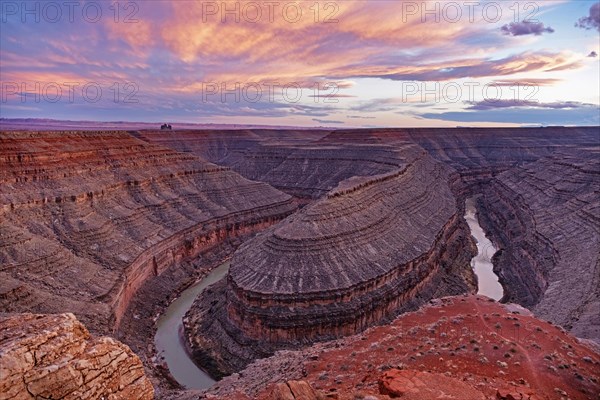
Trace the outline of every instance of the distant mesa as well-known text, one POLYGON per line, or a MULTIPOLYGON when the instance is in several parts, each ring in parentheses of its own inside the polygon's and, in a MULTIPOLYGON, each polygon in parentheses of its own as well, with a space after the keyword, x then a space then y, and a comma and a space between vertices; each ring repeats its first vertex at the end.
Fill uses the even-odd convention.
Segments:
POLYGON ((172 130, 172 126, 170 124, 166 124, 166 123, 161 125, 161 130, 172 130))

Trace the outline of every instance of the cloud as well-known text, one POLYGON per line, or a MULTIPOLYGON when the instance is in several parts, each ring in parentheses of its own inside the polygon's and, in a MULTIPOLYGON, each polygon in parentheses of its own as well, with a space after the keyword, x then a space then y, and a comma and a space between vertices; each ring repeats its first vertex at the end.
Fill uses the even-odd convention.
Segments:
POLYGON ((589 11, 589 15, 585 17, 580 18, 575 25, 577 27, 588 30, 595 29, 600 32, 600 1, 591 6, 589 11))
POLYGON ((373 116, 366 116, 350 115, 345 116, 350 119, 375 119, 375 117, 373 116))
POLYGON ((350 111, 367 112, 381 112, 392 111, 396 110, 401 103, 400 99, 392 98, 380 98, 378 99, 363 101, 350 107, 350 111))
POLYGON ((562 81, 561 79, 549 78, 523 78, 525 79, 505 80, 498 80, 494 81, 489 85, 494 86, 508 87, 525 86, 530 86, 528 87, 537 86, 551 86, 562 81))
MULTIPOLYGON (((379 77, 394 80, 435 81, 445 81, 464 78, 479 78, 495 76, 504 76, 527 72, 545 72, 576 69, 582 66, 581 58, 565 51, 557 53, 545 51, 534 52, 529 51, 499 59, 466 59, 452 60, 431 64, 406 66, 398 68, 395 72, 388 73, 380 72, 379 77)), ((374 73, 362 77, 374 77, 374 73)))
POLYGON ((588 55, 587 57, 590 58, 594 58, 598 57, 598 53, 594 51, 591 51, 588 55))
POLYGON ((599 106, 592 104, 573 101, 551 102, 544 103, 532 100, 506 99, 492 101, 487 100, 476 102, 465 102, 470 105, 467 110, 484 110, 523 107, 533 108, 552 109, 563 109, 568 110, 586 108, 596 108, 599 106))
POLYGON ((544 23, 540 22, 534 22, 525 20, 521 22, 512 22, 501 27, 501 31, 506 35, 517 36, 530 35, 532 34, 538 36, 542 35, 544 33, 553 33, 555 32, 553 28, 544 26, 544 23))
POLYGON ((354 95, 344 94, 333 93, 329 94, 323 93, 325 94, 310 95, 307 97, 314 98, 329 98, 333 99, 340 98, 353 98, 358 97, 354 95))
POLYGON ((328 120, 313 118, 312 121, 314 121, 320 124, 343 124, 346 122, 334 120, 328 120))
POLYGON ((421 118, 436 120, 459 122, 488 123, 503 123, 524 124, 547 125, 566 125, 589 126, 595 126, 600 124, 600 113, 597 105, 594 107, 586 107, 574 109, 557 109, 539 108, 535 109, 525 108, 515 108, 493 109, 478 111, 431 113, 421 114, 421 118))

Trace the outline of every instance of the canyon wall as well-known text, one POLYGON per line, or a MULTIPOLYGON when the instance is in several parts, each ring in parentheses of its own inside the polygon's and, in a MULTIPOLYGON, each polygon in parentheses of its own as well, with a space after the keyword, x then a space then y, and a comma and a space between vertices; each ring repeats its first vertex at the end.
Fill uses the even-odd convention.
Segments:
POLYGON ((208 132, 200 131, 167 133, 146 131, 135 134, 141 139, 167 146, 176 150, 193 153, 220 165, 227 166, 249 179, 265 182, 276 188, 307 202, 322 197, 340 182, 354 176, 377 175, 395 170, 404 163, 398 149, 410 144, 406 142, 400 145, 390 146, 379 144, 350 144, 342 142, 331 144, 322 143, 320 139, 328 134, 324 131, 254 131, 208 132))
POLYGON ((520 303, 529 307, 539 316, 550 320, 572 331, 576 336, 600 340, 600 151, 596 150, 563 151, 542 159, 502 173, 492 183, 480 202, 482 224, 500 250, 494 260, 495 269, 506 284, 506 300, 520 303))
POLYGON ((401 312, 414 308, 433 297, 475 291, 476 284, 469 263, 476 251, 463 216, 464 211, 450 189, 454 174, 417 147, 413 146, 405 152, 405 166, 393 172, 374 176, 356 177, 343 182, 326 196, 242 245, 233 257, 228 277, 199 296, 184 321, 192 353, 201 364, 217 374, 236 372, 253 359, 271 354, 277 349, 302 346, 312 342, 331 339, 359 332, 374 324, 386 321, 401 312))
POLYGON ((436 159, 452 167, 458 171, 472 193, 481 192, 493 176, 517 166, 551 155, 566 148, 597 148, 600 141, 599 127, 547 127, 545 128, 405 128, 354 130, 339 130, 332 133, 314 143, 330 144, 334 143, 379 144, 395 145, 400 142, 411 142, 417 144, 426 150, 436 159))
POLYGON ((431 156, 455 169, 460 175, 462 184, 455 185, 459 198, 480 196, 477 204, 479 217, 485 230, 500 250, 492 261, 506 293, 504 300, 516 302, 532 309, 539 315, 572 330, 578 336, 600 340, 599 272, 597 252, 600 247, 597 234, 598 218, 598 177, 593 160, 600 152, 600 129, 596 127, 549 127, 542 128, 397 129, 343 130, 333 132, 318 141, 326 145, 341 143, 397 145, 406 141, 413 141, 429 152, 431 156))
POLYGON ((6 312, 74 312, 92 331, 107 332, 116 329, 132 297, 148 278, 159 275, 173 265, 213 247, 226 239, 261 229, 289 215, 296 207, 291 197, 263 183, 249 181, 229 169, 206 162, 190 154, 179 153, 162 146, 141 141, 124 132, 5 132, 0 134, 0 310, 6 312))

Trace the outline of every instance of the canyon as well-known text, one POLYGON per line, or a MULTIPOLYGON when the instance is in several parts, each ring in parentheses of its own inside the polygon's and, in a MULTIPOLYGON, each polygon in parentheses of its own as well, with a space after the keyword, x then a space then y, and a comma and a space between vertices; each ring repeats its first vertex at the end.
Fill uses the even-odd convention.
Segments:
POLYGON ((13 132, 1 134, 0 200, 2 205, 0 228, 0 307, 7 312, 59 313, 67 309, 76 314, 94 333, 116 332, 131 300, 148 278, 161 275, 164 271, 219 244, 228 237, 240 236, 269 225, 293 212, 296 207, 291 197, 264 184, 247 180, 230 170, 170 149, 141 141, 124 132, 13 132))
MULTIPOLYGON (((598 354, 594 343, 600 342, 600 229, 600 132, 599 128, 305 130, 279 129, 140 131, 7 131, 0 134, 0 313, 5 319, 20 315, 73 313, 94 335, 109 335, 125 343, 141 362, 158 398, 294 398, 294 391, 330 398, 386 398, 402 382, 441 381, 450 394, 453 386, 467 389, 473 398, 592 398, 598 391, 598 354), (200 294, 185 317, 185 340, 198 364, 216 377, 234 373, 207 391, 182 390, 155 349, 154 334, 158 318, 180 293, 230 258, 230 274, 200 294), (481 297, 444 297, 476 293, 478 284, 469 263, 477 251, 465 220, 465 200, 475 198, 474 206, 481 226, 498 251, 491 261, 504 291, 503 302, 517 303, 531 310, 489 302, 481 297), (524 328, 531 336, 525 343, 498 336, 497 325, 524 328), (453 338, 428 335, 432 325, 455 330, 453 338), (482 322, 467 332, 463 321, 482 322)), ((28 318, 11 319, 10 326, 29 326, 28 318)))
POLYGON ((344 180, 324 198, 309 205, 272 228, 243 244, 233 256, 228 278, 199 296, 184 321, 193 354, 215 375, 236 373, 252 360, 272 354, 275 350, 302 346, 315 341, 332 339, 360 332, 370 326, 392 318, 401 312, 414 309, 431 298, 474 291, 476 286, 470 262, 476 252, 460 208, 450 189, 451 172, 415 146, 409 146, 402 151, 405 166, 397 171, 385 174, 344 180))

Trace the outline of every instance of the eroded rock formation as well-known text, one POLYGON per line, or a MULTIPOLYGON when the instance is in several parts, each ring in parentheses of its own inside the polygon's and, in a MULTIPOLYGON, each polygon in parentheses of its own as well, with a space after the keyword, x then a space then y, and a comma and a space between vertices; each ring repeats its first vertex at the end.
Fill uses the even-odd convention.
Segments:
POLYGON ((82 324, 71 314, 43 315, 37 314, 19 314, 0 318, 0 398, 24 400, 29 399, 44 399, 77 400, 85 399, 124 400, 153 400, 154 392, 152 385, 145 375, 143 366, 138 357, 126 346, 108 337, 93 338, 82 324))
POLYGON ((412 150, 403 168, 387 174, 351 179, 342 183, 327 196, 244 244, 234 255, 227 281, 218 284, 197 299, 185 323, 190 345, 197 359, 216 373, 229 373, 240 369, 253 359, 271 354, 276 349, 294 347, 317 341, 353 334, 415 307, 433 297, 472 291, 475 285, 469 262, 475 251, 468 229, 450 187, 452 175, 445 166, 436 162, 424 152, 412 150))
POLYGON ((92 331, 107 332, 117 328, 130 300, 149 277, 157 276, 186 258, 191 258, 231 237, 262 229, 290 214, 296 208, 290 196, 280 192, 263 183, 249 181, 229 169, 209 163, 189 154, 179 153, 159 145, 143 142, 124 132, 7 132, 0 135, 0 309, 9 312, 75 312, 92 331))
POLYGON ((392 129, 341 131, 334 132, 318 141, 328 145, 340 143, 397 145, 408 140, 417 143, 438 160, 454 168, 460 175, 463 184, 455 186, 462 197, 481 195, 478 208, 485 229, 501 250, 494 259, 495 269, 507 294, 506 299, 529 307, 541 317, 550 319, 580 336, 600 341, 600 270, 598 258, 599 179, 597 161, 600 150, 600 129, 596 127, 550 127, 546 128, 440 129, 392 129))

